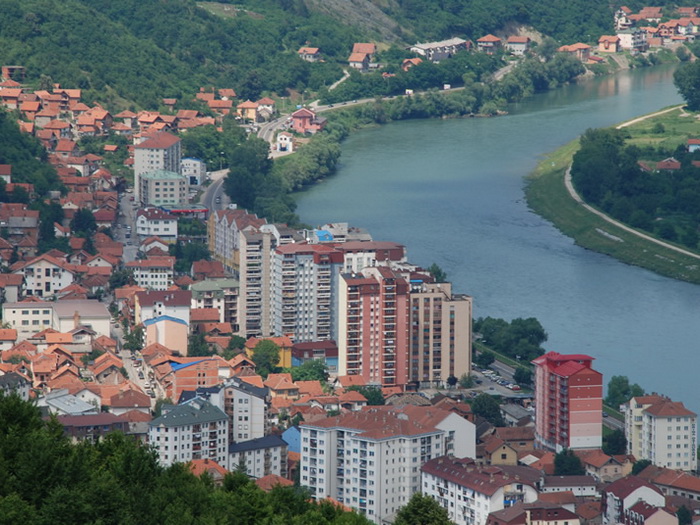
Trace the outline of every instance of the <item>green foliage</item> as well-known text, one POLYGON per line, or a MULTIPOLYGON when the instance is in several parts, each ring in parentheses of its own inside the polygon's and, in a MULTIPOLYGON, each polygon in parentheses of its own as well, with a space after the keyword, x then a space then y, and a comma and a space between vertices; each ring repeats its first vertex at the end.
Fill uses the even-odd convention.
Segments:
POLYGON ((529 369, 522 367, 517 367, 514 373, 513 378, 516 383, 523 385, 530 385, 532 382, 532 373, 529 369))
POLYGON ((428 495, 424 495, 420 492, 416 492, 405 506, 401 507, 397 513, 394 521, 394 525, 450 525, 451 523, 447 510, 441 506, 438 502, 428 495))
POLYGON ((324 384, 328 379, 328 369, 323 360, 319 359, 315 359, 311 360, 308 360, 296 367, 292 367, 289 371, 291 372, 293 381, 302 381, 317 380, 324 384))
POLYGON ((555 475, 561 476, 572 475, 585 475, 585 470, 580 460, 571 449, 565 449, 555 455, 555 475))
POLYGON ((515 359, 521 360, 526 362, 536 358, 544 353, 544 349, 540 346, 547 340, 547 333, 536 318, 516 318, 509 323, 502 319, 487 317, 477 319, 474 324, 474 332, 480 333, 483 338, 483 342, 498 352, 515 359))
POLYGON ((435 280, 435 282, 440 283, 447 282, 447 274, 443 271, 441 267, 434 262, 427 270, 435 280))
POLYGON ((139 325, 133 330, 127 333, 124 338, 124 343, 123 347, 128 350, 135 351, 139 350, 143 348, 144 332, 143 326, 139 325))
POLYGON ((253 351, 253 355, 252 359, 256 366, 256 372, 264 378, 267 378, 268 375, 277 371, 277 367, 280 361, 279 346, 269 339, 264 339, 257 343, 253 351))
POLYGON ((172 400, 168 397, 164 398, 158 398, 156 401, 154 408, 154 418, 159 418, 162 414, 162 407, 165 405, 173 405, 173 404, 172 400))
POLYGON ((602 450, 609 455, 620 455, 626 453, 627 443, 625 436, 624 431, 617 429, 604 436, 602 450))
POLYGON ((334 506, 319 505, 310 500, 305 491, 295 488, 277 488, 265 494, 244 473, 228 473, 221 488, 214 487, 209 476, 195 477, 186 465, 181 463, 165 468, 160 466, 152 449, 119 433, 110 434, 98 443, 71 444, 63 434, 63 428, 55 419, 44 421, 38 408, 14 396, 0 395, 0 524, 28 523, 37 525, 88 523, 105 525, 151 523, 187 524, 232 523, 251 525, 263 523, 309 523, 370 525, 368 521, 359 515, 346 513, 334 506))
POLYGON ((489 367, 495 360, 495 355, 493 352, 485 351, 480 351, 477 356, 473 358, 474 363, 483 368, 489 367))
POLYGON ((681 505, 678 509, 676 515, 678 519, 678 525, 690 525, 693 521, 693 515, 691 511, 685 505, 681 505))
POLYGON ((110 275, 109 282, 109 286, 111 290, 125 286, 130 284, 134 284, 133 271, 128 269, 124 269, 115 271, 110 275))
POLYGON ((380 388, 373 386, 361 386, 353 385, 347 388, 348 391, 356 391, 362 394, 367 400, 368 406, 380 406, 385 404, 385 400, 380 388))
POLYGON ((227 350, 235 351, 243 349, 245 345, 246 339, 242 337, 237 335, 233 335, 229 341, 227 348, 227 350))
POLYGON ((185 242, 179 242, 169 245, 169 253, 176 257, 175 268, 176 272, 189 274, 192 264, 197 261, 202 260, 211 260, 210 253, 207 244, 200 242, 185 242))
POLYGON ((70 225, 71 230, 75 235, 83 237, 90 237, 97 229, 96 221, 92 212, 92 211, 86 208, 81 208, 76 211, 70 225))
POLYGON ((652 465, 651 461, 647 459, 642 459, 644 460, 639 460, 634 463, 631 473, 633 475, 637 475, 643 471, 647 466, 652 465))
POLYGON ((469 375, 465 373, 459 378, 459 384, 461 388, 470 389, 468 388, 473 388, 474 384, 474 381, 470 373, 469 375))
POLYGON ((471 406, 473 413, 484 418, 496 427, 506 426, 501 412, 499 403, 495 397, 485 393, 481 393, 477 397, 473 399, 471 406))
POLYGON ((204 333, 197 333, 189 336, 188 341, 188 356, 198 356, 205 357, 213 355, 215 352, 209 348, 208 344, 206 342, 204 333))
POLYGON ((693 111, 700 110, 700 63, 696 61, 687 62, 678 67, 674 73, 674 83, 679 92, 686 102, 688 109, 693 111))
POLYGON ((636 397, 644 395, 644 390, 637 384, 630 384, 627 376, 613 376, 608 383, 608 392, 605 400, 606 404, 617 409, 621 405, 629 401, 632 397, 636 397))

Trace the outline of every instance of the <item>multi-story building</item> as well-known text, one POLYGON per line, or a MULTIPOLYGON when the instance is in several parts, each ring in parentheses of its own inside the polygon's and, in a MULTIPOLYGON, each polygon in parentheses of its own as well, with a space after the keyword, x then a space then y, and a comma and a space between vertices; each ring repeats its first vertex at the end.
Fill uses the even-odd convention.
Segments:
POLYGON ((17 330, 18 338, 24 339, 31 335, 49 328, 65 333, 80 327, 85 327, 94 331, 98 335, 110 335, 110 322, 111 316, 105 304, 95 300, 72 300, 70 301, 30 302, 6 303, 2 305, 2 320, 12 328, 17 330))
POLYGON ((266 219, 260 219, 242 209, 217 210, 209 216, 207 227, 207 231, 209 250, 213 257, 223 263, 228 271, 237 275, 239 271, 239 263, 241 232, 248 230, 256 230, 266 223, 266 219))
POLYGON ((136 293, 134 303, 134 321, 136 325, 141 323, 148 319, 156 318, 162 316, 168 316, 182 320, 189 326, 190 320, 190 308, 192 291, 172 290, 161 291, 149 290, 136 293))
POLYGON ((177 240, 178 231, 177 222, 177 217, 158 208, 147 208, 141 209, 137 212, 136 223, 136 233, 142 239, 153 236, 158 237, 163 240, 172 242, 177 240))
POLYGON ((181 140, 176 136, 166 132, 159 132, 149 136, 134 147, 134 155, 135 197, 137 201, 141 201, 140 188, 140 178, 144 173, 162 170, 179 173, 181 168, 181 140))
POLYGON ((46 254, 43 254, 15 268, 13 273, 24 276, 24 292, 28 295, 39 297, 52 297, 59 291, 73 283, 75 278, 75 272, 73 267, 65 261, 56 258, 46 254))
POLYGON ((243 468, 248 476, 257 479, 272 474, 284 477, 287 473, 287 443, 280 437, 275 434, 263 437, 230 444, 229 449, 229 464, 231 469, 243 468))
POLYGON ((206 163, 202 160, 190 157, 181 159, 181 173, 188 178, 188 184, 192 186, 198 186, 204 183, 206 175, 206 163))
POLYGON ((434 427, 426 426, 411 420, 408 415, 391 410, 374 408, 363 411, 354 412, 309 423, 303 423, 301 427, 301 460, 300 467, 301 485, 307 487, 314 498, 320 500, 331 497, 358 511, 377 524, 390 520, 398 510, 408 502, 412 495, 420 489, 420 468, 426 462, 445 453, 447 433, 434 427))
POLYGON ((697 464, 697 414, 689 410, 680 402, 675 402, 666 397, 655 394, 635 397, 620 407, 625 417, 625 433, 627 440, 628 453, 633 455, 638 460, 650 460, 654 465, 687 471, 696 470, 697 464))
POLYGON ((602 444, 602 374, 592 369, 591 365, 594 358, 581 354, 563 355, 556 352, 550 352, 532 361, 535 367, 535 403, 536 409, 535 428, 536 446, 560 451, 565 448, 580 449, 591 449, 600 448, 602 444))
POLYGON ((239 281, 235 279, 217 279, 213 280, 204 280, 190 285, 190 290, 192 294, 191 308, 213 308, 219 311, 219 322, 224 323, 230 323, 235 333, 239 332, 238 304, 240 295, 239 293, 240 287, 239 281))
POLYGON ((169 289, 173 285, 175 257, 167 256, 156 256, 145 259, 131 261, 126 264, 127 268, 132 270, 136 285, 151 290, 164 291, 169 289))
POLYGON ((274 251, 272 265, 272 329, 275 334, 288 335, 296 342, 303 342, 336 339, 338 325, 337 308, 339 275, 343 264, 343 255, 331 245, 294 243, 276 247, 274 251))
POLYGON ((435 500, 448 512, 450 520, 459 525, 485 525, 489 514, 512 506, 518 503, 532 503, 538 499, 537 483, 542 474, 534 468, 523 466, 495 466, 479 467, 469 458, 460 459, 449 456, 441 456, 425 463, 421 469, 421 491, 435 500))
MULTIPOLYGON (((659 489, 645 480, 635 476, 630 476, 620 479, 610 484, 601 492, 602 520, 603 525, 611 525, 621 523, 627 523, 626 514, 640 502, 659 508, 665 507, 666 499, 659 489)), ((668 521, 652 521, 652 523, 672 523, 668 521)), ((645 523, 644 519, 635 523, 645 523)))
POLYGON ((341 276, 338 297, 338 349, 339 375, 361 375, 367 383, 375 383, 383 386, 406 385, 408 378, 408 282, 388 267, 367 267, 359 274, 345 274, 341 276))
POLYGON ((620 46, 623 50, 627 50, 637 54, 648 50, 649 46, 647 40, 647 32, 640 28, 632 28, 618 31, 617 34, 620 40, 620 46))
POLYGON ((194 459, 203 459, 207 458, 215 461, 224 468, 228 468, 228 450, 229 446, 228 433, 228 417, 222 410, 208 402, 199 398, 195 398, 185 403, 174 406, 163 405, 163 414, 149 423, 148 441, 157 451, 160 463, 165 467, 179 462, 184 463, 194 459))
MULTIPOLYGON (((343 271, 347 273, 360 273, 365 267, 384 266, 390 266, 397 263, 406 263, 407 259, 405 246, 394 242, 372 241, 359 241, 349 240, 338 245, 336 249, 343 253, 344 259, 344 264, 343 271)), ((333 239, 339 238, 334 234, 333 239)))
POLYGON ((469 374, 471 369, 472 313, 472 297, 463 294, 453 295, 451 283, 438 283, 422 282, 418 277, 410 281, 409 308, 409 352, 408 363, 409 375, 408 380, 425 387, 445 384, 450 376, 458 378, 465 374, 469 374))
POLYGON ((156 170, 142 173, 139 178, 139 198, 141 203, 145 206, 157 206, 186 204, 188 200, 189 183, 187 177, 176 172, 164 170, 156 170))

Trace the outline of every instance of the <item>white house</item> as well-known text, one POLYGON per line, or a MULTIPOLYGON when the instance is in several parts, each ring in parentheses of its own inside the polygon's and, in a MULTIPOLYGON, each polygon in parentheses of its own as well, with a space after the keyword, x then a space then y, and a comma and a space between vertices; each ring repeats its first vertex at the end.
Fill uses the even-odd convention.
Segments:
POLYGON ((168 316, 185 321, 189 326, 190 320, 190 314, 191 292, 179 290, 166 290, 164 291, 151 290, 135 293, 135 306, 134 311, 135 323, 139 324, 148 319, 152 319, 162 316, 168 316))
POLYGON ((55 258, 46 254, 43 254, 16 268, 13 273, 24 276, 25 281, 24 288, 26 295, 30 295, 38 297, 51 297, 74 282, 75 278, 75 272, 71 265, 64 261, 55 258))
POLYGON ((136 234, 142 239, 153 236, 159 237, 164 240, 171 242, 177 240, 178 232, 177 217, 158 208, 148 207, 139 210, 137 214, 136 223, 136 234))
POLYGON ((620 479, 607 486, 602 492, 603 514, 603 525, 610 525, 624 522, 625 511, 630 509, 641 501, 655 507, 664 507, 666 503, 664 496, 658 488, 636 476, 630 476, 620 479))

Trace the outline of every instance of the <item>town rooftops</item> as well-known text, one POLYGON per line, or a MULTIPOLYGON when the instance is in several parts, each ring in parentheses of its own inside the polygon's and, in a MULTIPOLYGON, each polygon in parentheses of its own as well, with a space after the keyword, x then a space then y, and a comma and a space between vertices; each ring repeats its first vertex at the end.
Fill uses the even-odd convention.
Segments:
POLYGON ((141 209, 137 212, 137 217, 143 217, 149 221, 156 220, 167 220, 176 221, 177 217, 159 208, 149 207, 141 209))
POLYGON ((166 149, 180 142, 181 138, 166 132, 159 132, 152 135, 141 143, 136 145, 135 148, 140 149, 166 149))
POLYGON ((157 180, 186 179, 186 176, 177 173, 172 171, 164 170, 155 170, 143 173, 141 176, 142 179, 157 180))
POLYGON ((167 290, 163 291, 149 290, 148 291, 138 292, 136 294, 137 299, 142 306, 151 306, 157 303, 162 303, 171 306, 189 306, 191 302, 191 292, 179 290, 167 290))
POLYGON ((604 489, 604 492, 613 494, 620 499, 624 499, 636 490, 640 488, 645 487, 659 494, 663 493, 656 487, 647 481, 637 476, 628 476, 615 481, 604 489))
POLYGON ((150 427, 176 427, 222 421, 226 421, 228 417, 222 410, 208 402, 200 398, 196 398, 184 404, 164 407, 164 414, 150 422, 150 427))
POLYGON ((682 402, 675 402, 665 398, 663 398, 645 409, 644 408, 644 413, 657 417, 696 417, 697 414, 685 408, 682 402))
POLYGON ((269 435, 263 437, 238 443, 233 443, 229 445, 229 453, 237 453, 270 448, 279 447, 286 447, 288 443, 279 436, 275 435, 269 435))
POLYGON ((569 475, 565 476, 544 476, 544 486, 549 487, 560 487, 583 486, 596 486, 596 481, 593 476, 585 475, 569 475))
POLYGON ((379 409, 373 407, 363 412, 354 412, 324 419, 313 423, 301 424, 313 428, 335 428, 352 429, 359 433, 354 437, 374 440, 381 440, 394 437, 405 436, 415 436, 431 434, 439 431, 433 426, 427 426, 411 420, 409 415, 389 409, 379 409))

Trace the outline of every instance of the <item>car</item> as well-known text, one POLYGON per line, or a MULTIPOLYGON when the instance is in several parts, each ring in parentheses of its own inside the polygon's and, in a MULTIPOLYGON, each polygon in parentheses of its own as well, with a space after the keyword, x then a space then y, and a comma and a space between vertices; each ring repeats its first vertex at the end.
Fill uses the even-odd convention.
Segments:
POLYGON ((607 412, 603 411, 602 413, 602 417, 607 417, 610 415, 607 412))
POLYGON ((217 204, 221 203, 221 197, 219 196, 217 196, 215 200, 215 204, 216 202, 217 204))

